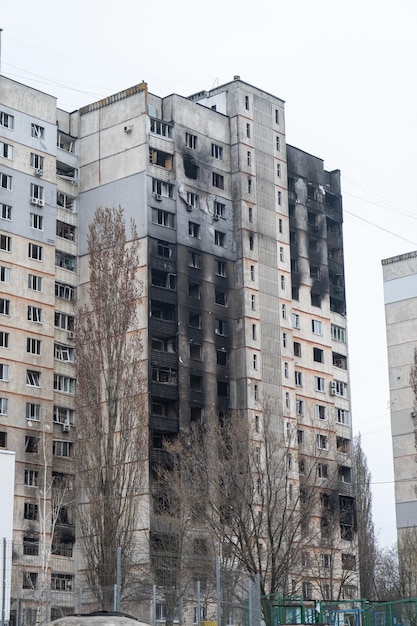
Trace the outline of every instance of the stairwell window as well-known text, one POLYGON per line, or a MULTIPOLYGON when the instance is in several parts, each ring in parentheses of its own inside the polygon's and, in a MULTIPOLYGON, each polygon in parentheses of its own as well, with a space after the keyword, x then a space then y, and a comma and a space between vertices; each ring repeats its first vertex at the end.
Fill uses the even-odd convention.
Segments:
POLYGON ((0 399, 0 414, 3 415, 7 415, 8 411, 8 399, 3 397, 1 398, 0 399))

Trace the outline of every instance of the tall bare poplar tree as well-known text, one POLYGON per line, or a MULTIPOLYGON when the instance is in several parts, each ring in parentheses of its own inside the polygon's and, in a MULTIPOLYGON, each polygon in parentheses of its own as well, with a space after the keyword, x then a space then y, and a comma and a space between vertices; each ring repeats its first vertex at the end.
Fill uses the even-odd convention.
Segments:
POLYGON ((80 307, 76 329, 77 397, 77 420, 76 469, 80 484, 78 513, 80 530, 83 538, 87 581, 104 610, 113 607, 113 586, 116 581, 116 548, 121 547, 122 588, 126 583, 133 564, 134 533, 137 528, 139 499, 147 455, 143 414, 143 390, 141 370, 141 344, 137 326, 137 308, 141 294, 141 285, 137 278, 139 245, 134 224, 127 242, 126 227, 122 209, 101 208, 97 210, 89 229, 88 242, 89 264, 89 283, 84 305, 80 307))
POLYGON ((354 446, 353 453, 355 477, 355 488, 357 515, 357 528, 359 563, 360 591, 360 597, 370 600, 375 598, 376 591, 375 580, 375 572, 379 554, 372 514, 372 503, 371 474, 368 467, 367 459, 362 447, 360 434, 354 438, 354 446))

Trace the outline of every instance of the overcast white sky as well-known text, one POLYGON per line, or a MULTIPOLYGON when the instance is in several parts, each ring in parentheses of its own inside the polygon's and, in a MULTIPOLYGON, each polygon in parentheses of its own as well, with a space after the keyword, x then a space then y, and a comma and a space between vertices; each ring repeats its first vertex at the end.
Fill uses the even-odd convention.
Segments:
POLYGON ((381 544, 391 544, 396 538, 395 525, 384 310, 380 259, 417 249, 415 175, 417 136, 417 89, 416 72, 417 50, 417 0, 255 0, 213 0, 206 2, 187 0, 148 2, 141 0, 73 0, 63 3, 52 0, 3 0, 0 21, 2 30, 2 74, 58 97, 58 106, 69 111, 145 80, 151 92, 163 97, 174 92, 185 96, 230 81, 235 75, 285 100, 287 142, 324 159, 326 169, 342 169, 345 219, 344 231, 354 429, 360 432, 373 479, 374 519, 381 544))

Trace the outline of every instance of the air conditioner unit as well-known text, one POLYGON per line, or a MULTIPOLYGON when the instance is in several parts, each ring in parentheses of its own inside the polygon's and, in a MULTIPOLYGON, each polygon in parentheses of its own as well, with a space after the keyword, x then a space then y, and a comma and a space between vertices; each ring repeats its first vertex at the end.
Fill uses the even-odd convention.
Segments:
POLYGON ((35 175, 40 177, 40 176, 44 175, 42 174, 44 173, 42 168, 36 168, 35 171, 35 175))
POLYGON ((70 424, 66 422, 62 424, 62 431, 66 433, 70 432, 71 428, 70 424))
POLYGON ((332 389, 336 389, 337 387, 337 381, 333 380, 330 383, 330 388, 332 389))
POLYGON ((218 214, 214 214, 213 218, 215 221, 219 221, 219 216, 218 214))
POLYGON ((31 204, 36 205, 40 204, 39 203, 39 199, 35 197, 31 197, 30 202, 31 200, 31 204))
POLYGON ((67 331, 67 339, 72 339, 70 340, 74 339, 75 333, 74 335, 74 331, 67 331))
POLYGON ((155 199, 158 201, 162 201, 162 197, 161 194, 157 193, 155 195, 155 199))
POLYGON ((193 206, 189 204, 187 204, 187 208, 186 206, 188 212, 192 212, 193 210, 193 206))
POLYGON ((44 205, 44 200, 42 199, 38 199, 38 205, 41 207, 45 206, 44 205))
POLYGON ((330 391, 330 395, 335 396, 336 394, 337 393, 335 388, 331 388, 330 391))

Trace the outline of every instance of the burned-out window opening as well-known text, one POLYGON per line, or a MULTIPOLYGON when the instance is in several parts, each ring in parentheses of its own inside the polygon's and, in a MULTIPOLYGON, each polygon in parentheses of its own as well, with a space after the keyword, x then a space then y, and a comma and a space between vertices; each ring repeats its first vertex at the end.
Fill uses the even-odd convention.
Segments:
POLYGON ((194 159, 187 155, 183 155, 183 162, 184 172, 187 177, 188 178, 192 179, 197 180, 199 176, 199 167, 196 163, 194 159))
POLYGON ((162 167, 168 170, 173 170, 173 155, 164 152, 156 149, 149 148, 149 162, 154 165, 162 167))

